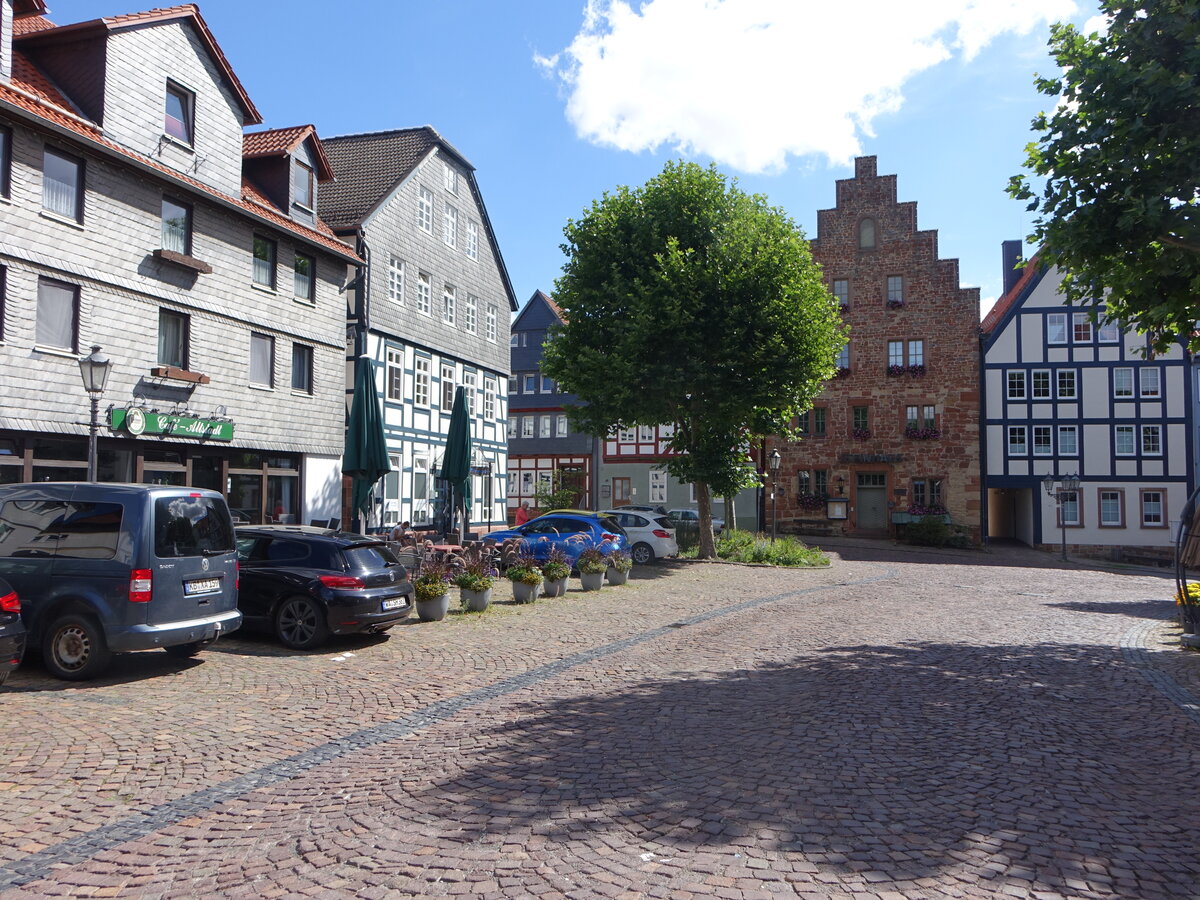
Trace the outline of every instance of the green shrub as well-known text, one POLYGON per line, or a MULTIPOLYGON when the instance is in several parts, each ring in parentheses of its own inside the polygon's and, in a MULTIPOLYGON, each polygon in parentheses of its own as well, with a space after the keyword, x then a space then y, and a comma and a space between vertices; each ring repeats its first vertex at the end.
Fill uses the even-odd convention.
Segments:
MULTIPOLYGON (((814 567, 828 565, 830 559, 818 549, 809 547, 794 537, 781 535, 773 543, 769 537, 744 531, 729 531, 716 538, 716 552, 718 558, 739 562, 767 564, 786 567, 814 567)), ((681 556, 695 558, 697 552, 693 549, 687 553, 681 552, 681 556)))
POLYGON ((905 542, 919 546, 946 547, 951 537, 950 530, 940 516, 926 516, 917 522, 909 524, 905 529, 904 538, 905 542))

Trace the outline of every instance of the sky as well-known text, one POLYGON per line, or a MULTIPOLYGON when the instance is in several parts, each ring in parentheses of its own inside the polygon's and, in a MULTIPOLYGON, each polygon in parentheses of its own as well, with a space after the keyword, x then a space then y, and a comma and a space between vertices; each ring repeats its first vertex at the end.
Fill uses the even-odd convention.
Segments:
MULTIPOLYGON (((563 262, 563 226, 607 191, 648 181, 672 158, 715 164, 750 192, 764 194, 815 239, 817 210, 835 206, 834 181, 852 176, 854 156, 877 155, 879 174, 897 174, 899 201, 917 201, 918 227, 939 231, 939 256, 959 259, 961 286, 981 288, 983 315, 1002 290, 1000 242, 1029 235, 1034 216, 1004 192, 1009 177, 1021 171, 1032 118, 1055 103, 1034 90, 1033 78, 1056 72, 1046 46, 1052 21, 1097 25, 1095 0, 850 0, 838 3, 795 0, 356 0, 200 0, 201 13, 269 128, 312 123, 322 137, 431 124, 472 163, 519 304, 539 289, 551 293, 563 262)), ((128 0, 48 0, 51 20, 63 24, 169 5, 128 0)))

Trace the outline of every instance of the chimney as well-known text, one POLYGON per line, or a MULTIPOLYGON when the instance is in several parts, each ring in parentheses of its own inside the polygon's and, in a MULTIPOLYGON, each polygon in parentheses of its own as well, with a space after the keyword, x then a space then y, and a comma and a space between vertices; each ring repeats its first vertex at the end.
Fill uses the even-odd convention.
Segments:
POLYGON ((1019 240, 1005 240, 1002 245, 1003 293, 1007 294, 1018 281, 1022 273, 1023 266, 1018 269, 1018 265, 1022 260, 1023 241, 1019 240))

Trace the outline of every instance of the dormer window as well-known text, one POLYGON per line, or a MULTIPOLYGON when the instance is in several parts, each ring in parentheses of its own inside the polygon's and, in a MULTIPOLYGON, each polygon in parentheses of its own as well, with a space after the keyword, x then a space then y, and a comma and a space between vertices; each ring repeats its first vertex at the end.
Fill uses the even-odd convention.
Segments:
POLYGON ((458 194, 458 171, 448 164, 444 164, 444 184, 445 188, 450 194, 458 194))
POLYGON ((194 94, 172 83, 168 83, 166 89, 164 127, 164 134, 188 144, 193 144, 193 134, 194 94))
POLYGON ((294 161, 292 171, 293 193, 293 203, 310 211, 314 207, 313 188, 313 172, 312 168, 298 161, 294 161))

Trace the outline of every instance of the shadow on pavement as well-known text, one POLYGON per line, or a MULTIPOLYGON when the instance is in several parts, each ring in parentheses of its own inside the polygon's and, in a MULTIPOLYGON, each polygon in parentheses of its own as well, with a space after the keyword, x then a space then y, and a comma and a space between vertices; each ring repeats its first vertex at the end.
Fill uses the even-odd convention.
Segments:
POLYGON ((465 772, 435 782, 415 796, 396 788, 464 843, 550 841, 596 846, 597 835, 619 855, 648 851, 666 859, 704 850, 779 860, 781 851, 827 872, 869 872, 872 890, 940 874, 972 897, 1043 889, 1071 896, 1089 894, 1145 899, 1196 896, 1194 832, 1200 817, 1200 793, 1180 787, 1194 772, 1195 726, 1123 661, 1120 650, 1062 644, 1004 645, 915 644, 835 647, 781 664, 625 685, 618 691, 521 704, 506 712, 506 723, 477 735, 465 772))

